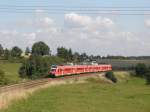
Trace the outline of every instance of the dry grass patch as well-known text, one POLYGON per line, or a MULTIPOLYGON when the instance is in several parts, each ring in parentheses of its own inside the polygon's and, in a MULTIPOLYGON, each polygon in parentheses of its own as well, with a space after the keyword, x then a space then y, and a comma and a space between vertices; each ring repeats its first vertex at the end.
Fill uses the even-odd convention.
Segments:
POLYGON ((83 80, 86 78, 80 78, 82 79, 77 78, 79 79, 73 79, 63 80, 55 81, 51 81, 46 84, 35 87, 28 89, 19 88, 15 90, 3 93, 0 94, 0 109, 5 109, 10 105, 16 101, 21 99, 25 99, 29 97, 28 96, 32 95, 35 91, 40 90, 53 86, 63 85, 67 84, 80 83, 84 83, 87 81, 83 80))
POLYGON ((118 81, 121 82, 128 81, 130 78, 130 72, 126 71, 115 71, 114 74, 118 81))

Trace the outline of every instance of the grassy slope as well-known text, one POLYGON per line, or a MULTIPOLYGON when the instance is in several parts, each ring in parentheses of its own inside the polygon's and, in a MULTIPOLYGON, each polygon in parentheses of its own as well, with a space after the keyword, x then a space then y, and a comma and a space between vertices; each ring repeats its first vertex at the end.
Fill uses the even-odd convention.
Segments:
POLYGON ((12 82, 16 82, 20 80, 18 73, 18 70, 21 64, 19 63, 14 63, 4 62, 0 61, 0 68, 4 71, 7 78, 12 82))
POLYGON ((4 111, 7 112, 150 112, 150 87, 145 85, 145 81, 141 79, 136 78, 132 78, 132 81, 131 79, 127 81, 121 83, 110 85, 112 84, 103 84, 96 82, 93 81, 88 83, 80 84, 65 85, 53 87, 43 90, 39 91, 35 94, 30 96, 28 99, 19 101, 11 106, 8 110, 4 111))

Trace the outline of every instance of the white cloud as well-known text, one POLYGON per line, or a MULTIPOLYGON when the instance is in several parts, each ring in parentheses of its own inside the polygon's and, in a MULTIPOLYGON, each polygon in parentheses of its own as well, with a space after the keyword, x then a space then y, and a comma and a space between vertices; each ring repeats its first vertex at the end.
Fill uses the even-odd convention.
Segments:
POLYGON ((52 18, 48 17, 38 17, 40 18, 36 18, 35 21, 32 22, 32 27, 34 27, 34 28, 39 30, 39 29, 43 30, 41 29, 48 29, 52 28, 52 30, 54 26, 55 28, 55 22, 52 18))
POLYGON ((146 27, 150 27, 150 19, 146 19, 148 20, 145 20, 145 25, 146 27))
POLYGON ((47 16, 41 16, 37 17, 35 20, 28 19, 30 20, 29 25, 28 23, 26 27, 21 27, 24 31, 20 32, 19 30, 20 28, 19 26, 18 29, 11 31, 13 30, 0 30, 0 43, 2 43, 5 47, 9 47, 9 48, 15 45, 17 45, 25 49, 26 46, 31 46, 34 42, 39 41, 43 41, 47 43, 50 47, 52 51, 56 51, 56 48, 59 46, 71 47, 74 51, 82 52, 86 52, 89 54, 96 54, 105 55, 109 54, 118 55, 143 55, 149 53, 148 51, 150 46, 149 43, 149 38, 145 39, 141 38, 142 34, 130 32, 131 31, 122 31, 111 18, 105 17, 101 17, 99 16, 95 17, 73 13, 69 13, 64 15, 64 22, 65 22, 64 26, 58 26, 56 21, 50 17, 46 15, 47 16), (31 29, 27 32, 26 29, 31 29))
POLYGON ((96 19, 96 23, 94 23, 104 27, 110 27, 114 25, 113 21, 109 18, 107 18, 97 17, 96 19))
POLYGON ((81 16, 75 13, 68 13, 70 14, 65 14, 65 18, 66 22, 71 24, 79 26, 77 25, 82 26, 83 26, 91 24, 92 20, 92 18, 88 16, 81 16))
POLYGON ((46 26, 51 25, 55 24, 54 23, 54 22, 51 18, 47 17, 43 17, 45 18, 40 18, 40 21, 37 21, 46 26))
POLYGON ((96 29, 94 28, 109 27, 110 27, 114 25, 113 21, 109 18, 103 17, 97 16, 99 17, 94 18, 94 17, 80 15, 75 13, 68 13, 70 14, 66 14, 65 17, 65 21, 67 24, 68 25, 72 27, 78 26, 81 27, 87 27, 88 29, 92 28, 96 29))

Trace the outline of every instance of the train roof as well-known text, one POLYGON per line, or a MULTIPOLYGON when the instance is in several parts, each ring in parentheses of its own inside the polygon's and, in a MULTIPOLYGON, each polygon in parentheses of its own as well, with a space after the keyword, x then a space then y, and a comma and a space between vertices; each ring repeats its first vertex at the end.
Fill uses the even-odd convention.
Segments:
POLYGON ((59 66, 56 67, 61 68, 68 68, 81 67, 88 67, 86 66, 91 67, 95 66, 93 67, 105 66, 112 66, 109 64, 104 64, 100 65, 72 65, 74 66, 69 65, 59 66))

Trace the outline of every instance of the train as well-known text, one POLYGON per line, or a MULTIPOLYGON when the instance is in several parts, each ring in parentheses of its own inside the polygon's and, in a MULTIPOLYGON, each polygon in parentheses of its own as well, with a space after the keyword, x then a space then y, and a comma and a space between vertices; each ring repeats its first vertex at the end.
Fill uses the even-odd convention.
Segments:
POLYGON ((104 72, 113 70, 112 69, 112 66, 108 64, 107 65, 105 64, 103 65, 66 65, 62 66, 52 65, 50 70, 49 73, 50 75, 56 77, 68 75, 78 74, 87 73, 103 72, 104 72))

